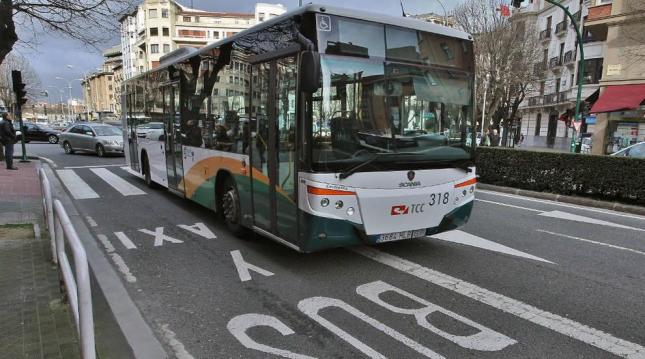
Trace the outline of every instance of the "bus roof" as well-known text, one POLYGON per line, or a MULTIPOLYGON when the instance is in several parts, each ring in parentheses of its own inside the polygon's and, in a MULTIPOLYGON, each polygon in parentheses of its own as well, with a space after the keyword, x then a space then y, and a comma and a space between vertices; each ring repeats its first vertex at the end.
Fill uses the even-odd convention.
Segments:
POLYGON ((472 41, 472 36, 466 32, 417 19, 408 17, 397 17, 377 13, 334 6, 317 4, 311 3, 285 13, 244 30, 230 37, 214 42, 196 50, 188 52, 184 54, 176 53, 180 49, 173 51, 165 56, 168 62, 162 64, 153 70, 147 71, 132 78, 135 79, 145 74, 163 69, 174 63, 184 61, 196 55, 204 53, 221 46, 235 41, 244 36, 279 23, 292 17, 306 13, 317 13, 333 15, 385 24, 457 38, 472 41))

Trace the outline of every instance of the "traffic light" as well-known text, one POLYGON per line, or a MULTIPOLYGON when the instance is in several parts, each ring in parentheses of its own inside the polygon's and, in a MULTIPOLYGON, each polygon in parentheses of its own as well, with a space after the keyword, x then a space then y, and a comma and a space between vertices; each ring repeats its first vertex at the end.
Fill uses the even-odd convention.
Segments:
POLYGON ((14 70, 12 72, 12 79, 13 89, 16 96, 16 103, 20 106, 24 105, 27 101, 26 95, 27 95, 25 88, 26 84, 22 83, 21 72, 14 70))
POLYGON ((524 0, 512 0, 512 6, 516 8, 520 8, 521 4, 522 2, 523 4, 524 0))

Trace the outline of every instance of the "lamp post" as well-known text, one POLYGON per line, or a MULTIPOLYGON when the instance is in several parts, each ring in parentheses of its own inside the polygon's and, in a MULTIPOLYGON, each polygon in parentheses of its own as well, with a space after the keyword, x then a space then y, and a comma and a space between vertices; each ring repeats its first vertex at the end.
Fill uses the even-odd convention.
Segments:
POLYGON ((61 118, 63 115, 63 99, 62 101, 64 91, 62 88, 52 85, 47 86, 58 90, 59 91, 60 101, 60 106, 61 118))
POLYGON ((435 0, 439 3, 443 10, 444 14, 443 20, 444 24, 442 25, 446 26, 448 25, 447 18, 447 12, 441 0, 435 0))
POLYGON ((486 104, 487 92, 489 84, 490 78, 490 73, 486 73, 484 87, 485 85, 485 88, 483 100, 482 112, 481 129, 481 141, 485 140, 484 139, 484 129, 486 117, 485 118, 486 112, 486 104))

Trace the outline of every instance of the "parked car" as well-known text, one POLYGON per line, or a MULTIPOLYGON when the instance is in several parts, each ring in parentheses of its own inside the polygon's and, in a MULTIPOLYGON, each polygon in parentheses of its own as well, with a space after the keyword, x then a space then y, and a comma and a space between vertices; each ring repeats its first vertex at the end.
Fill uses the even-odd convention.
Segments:
POLYGON ((150 122, 148 123, 139 125, 136 130, 137 136, 137 137, 141 138, 145 138, 148 133, 154 130, 162 129, 165 127, 164 126, 163 122, 150 122))
MULTIPOLYGON (((46 141, 50 143, 55 144, 59 142, 59 138, 60 132, 42 125, 32 123, 28 122, 23 122, 23 128, 24 129, 20 130, 20 125, 17 121, 13 123, 14 129, 21 132, 25 137, 25 142, 36 141, 46 141)), ((18 140, 22 140, 19 137, 18 140)))
POLYGON ((99 157, 103 157, 108 154, 117 154, 121 155, 124 153, 123 140, 123 133, 119 128, 104 124, 77 123, 61 134, 60 142, 66 154, 72 154, 77 151, 95 152, 99 157))
POLYGON ((640 142, 625 148, 610 155, 613 156, 631 157, 636 158, 645 158, 645 142, 640 142))

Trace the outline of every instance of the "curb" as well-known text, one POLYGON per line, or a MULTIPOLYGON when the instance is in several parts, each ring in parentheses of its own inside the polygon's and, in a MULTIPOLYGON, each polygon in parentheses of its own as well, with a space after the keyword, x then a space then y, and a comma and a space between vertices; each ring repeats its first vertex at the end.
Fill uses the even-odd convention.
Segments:
POLYGON ((477 187, 479 189, 511 194, 542 199, 565 203, 611 210, 645 216, 645 207, 623 204, 623 203, 603 201, 582 197, 574 196, 569 196, 545 192, 540 192, 501 186, 492 185, 478 182, 477 187))

